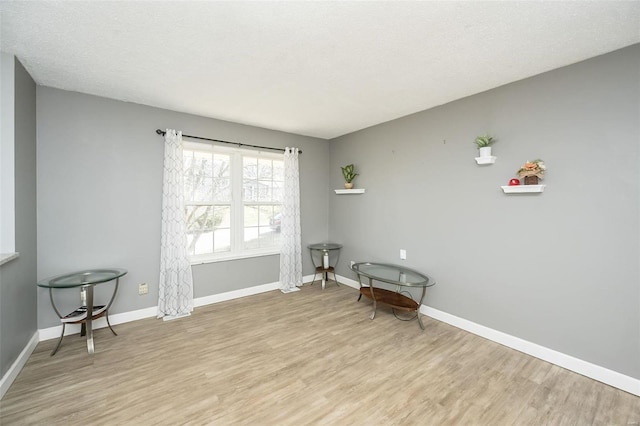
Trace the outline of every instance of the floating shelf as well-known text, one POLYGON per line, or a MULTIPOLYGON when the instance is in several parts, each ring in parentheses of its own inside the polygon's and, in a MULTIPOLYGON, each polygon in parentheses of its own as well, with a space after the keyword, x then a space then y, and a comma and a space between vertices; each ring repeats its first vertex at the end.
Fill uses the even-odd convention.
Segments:
POLYGON ((517 185, 515 186, 501 186, 502 190, 506 193, 540 193, 544 191, 546 185, 517 185))
POLYGON ((477 164, 482 165, 490 164, 494 164, 497 158, 496 156, 490 156, 486 157, 475 157, 477 164))
POLYGON ((335 193, 340 195, 349 194, 361 194, 365 193, 365 189, 335 189, 335 193))

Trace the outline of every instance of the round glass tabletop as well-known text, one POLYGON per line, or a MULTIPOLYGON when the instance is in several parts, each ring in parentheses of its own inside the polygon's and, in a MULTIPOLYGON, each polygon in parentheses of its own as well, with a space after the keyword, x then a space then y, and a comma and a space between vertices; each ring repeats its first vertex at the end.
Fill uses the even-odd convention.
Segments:
POLYGON ((80 271, 68 274, 61 275, 40 280, 37 284, 39 287, 52 288, 66 288, 77 287, 90 284, 97 284, 107 282, 121 277, 128 273, 127 269, 117 268, 111 268, 107 269, 96 269, 80 271))
POLYGON ((311 244, 307 247, 311 250, 335 250, 340 249, 343 247, 341 244, 331 243, 318 243, 314 244, 311 244))

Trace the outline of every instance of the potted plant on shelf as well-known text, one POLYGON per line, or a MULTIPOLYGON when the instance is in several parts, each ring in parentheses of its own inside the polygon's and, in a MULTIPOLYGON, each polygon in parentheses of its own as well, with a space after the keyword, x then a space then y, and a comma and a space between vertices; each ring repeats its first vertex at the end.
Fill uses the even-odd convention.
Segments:
POLYGON ((528 161, 518 170, 517 174, 519 178, 524 178, 524 185, 538 185, 538 179, 543 179, 546 169, 545 163, 541 159, 537 159, 532 161, 528 161))
POLYGON ((350 164, 343 167, 341 167, 342 173, 345 180, 344 188, 348 189, 352 189, 353 188, 353 184, 352 182, 358 174, 359 173, 355 173, 353 164, 350 164))
POLYGON ((491 146, 496 140, 492 137, 487 134, 487 135, 477 137, 474 142, 477 146, 479 150, 480 157, 482 158, 491 157, 491 146))

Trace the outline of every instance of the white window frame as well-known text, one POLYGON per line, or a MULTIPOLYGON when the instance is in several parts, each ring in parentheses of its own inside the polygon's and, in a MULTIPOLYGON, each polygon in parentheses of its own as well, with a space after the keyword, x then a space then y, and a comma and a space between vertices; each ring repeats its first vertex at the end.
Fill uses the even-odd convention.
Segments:
POLYGON ((183 150, 209 152, 230 155, 231 183, 231 229, 230 234, 231 248, 229 252, 212 253, 189 255, 191 264, 200 264, 263 256, 276 255, 280 253, 280 247, 275 247, 251 249, 243 249, 244 237, 244 201, 242 196, 243 182, 243 156, 251 156, 284 161, 284 153, 270 152, 230 147, 207 143, 183 141, 183 150))
POLYGON ((0 51, 0 109, 0 265, 17 257, 15 242, 15 112, 15 57, 0 51))

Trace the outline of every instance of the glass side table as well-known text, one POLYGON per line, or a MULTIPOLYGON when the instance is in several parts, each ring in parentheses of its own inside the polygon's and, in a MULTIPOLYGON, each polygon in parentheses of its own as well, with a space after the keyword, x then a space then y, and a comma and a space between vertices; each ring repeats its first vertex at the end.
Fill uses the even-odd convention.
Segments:
POLYGON ((118 288, 119 278, 127 274, 128 270, 119 268, 99 269, 86 270, 44 279, 37 283, 38 287, 48 288, 52 306, 62 323, 62 332, 56 346, 50 356, 55 355, 63 339, 66 324, 81 324, 81 337, 86 334, 88 354, 94 353, 94 346, 92 321, 105 315, 108 326, 115 336, 116 334, 109 322, 108 311, 115 298, 118 288), (82 306, 65 316, 61 314, 55 304, 53 296, 53 289, 74 288, 80 287, 82 306), (115 280, 115 284, 112 296, 107 305, 94 306, 93 293, 95 285, 109 282, 115 280))
POLYGON ((320 273, 322 280, 322 288, 324 291, 329 272, 333 273, 336 284, 339 285, 335 272, 335 268, 339 260, 340 249, 344 246, 340 244, 332 243, 318 243, 308 245, 313 266, 314 264, 314 275, 312 285, 315 283, 316 277, 320 273))

